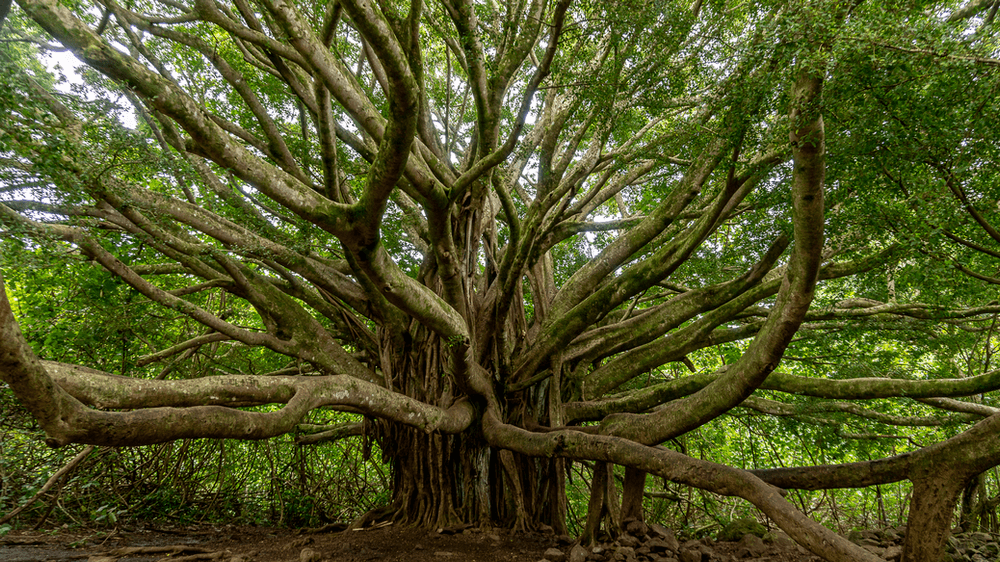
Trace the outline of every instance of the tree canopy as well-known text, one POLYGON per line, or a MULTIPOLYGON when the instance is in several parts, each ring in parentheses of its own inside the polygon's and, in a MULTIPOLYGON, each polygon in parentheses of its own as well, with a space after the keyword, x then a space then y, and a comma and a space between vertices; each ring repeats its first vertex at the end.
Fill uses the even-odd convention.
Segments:
POLYGON ((937 560, 958 495, 971 478, 1000 462, 995 364, 1000 213, 997 3, 809 1, 436 1, 130 0, 17 0, 4 25, 0 77, 0 221, 7 292, 0 299, 0 377, 44 427, 50 444, 140 445, 191 437, 261 439, 292 432, 317 408, 362 414, 367 422, 312 434, 313 442, 363 432, 377 439, 393 466, 393 508, 401 520, 432 526, 455 520, 527 525, 565 520, 565 459, 629 466, 623 510, 633 512, 646 474, 750 501, 799 542, 829 560, 875 560, 874 556, 804 516, 777 489, 823 489, 912 480, 914 489, 904 561, 937 560), (663 445, 716 419, 742 410, 826 428, 844 442, 897 432, 930 440, 883 459, 753 471, 702 461, 663 445), (51 50, 69 50, 85 67, 67 84, 43 61, 51 50), (87 333, 59 333, 45 317, 79 314, 87 333), (61 294, 90 294, 91 311, 60 308, 61 294))

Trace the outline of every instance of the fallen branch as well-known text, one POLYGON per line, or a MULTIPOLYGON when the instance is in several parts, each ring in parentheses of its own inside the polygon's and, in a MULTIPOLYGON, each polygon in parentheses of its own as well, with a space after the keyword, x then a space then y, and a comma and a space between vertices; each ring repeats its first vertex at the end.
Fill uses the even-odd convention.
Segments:
POLYGON ((219 560, 231 558, 232 554, 229 550, 212 550, 201 547, 186 545, 169 545, 165 546, 121 547, 100 555, 90 557, 89 562, 115 562, 122 558, 138 555, 161 554, 166 554, 166 557, 158 559, 157 562, 191 562, 207 560, 219 560), (176 555, 190 553, 184 556, 176 555))
MULTIPOLYGON (((142 554, 162 554, 175 555, 185 553, 199 554, 214 553, 214 551, 201 547, 186 545, 167 545, 165 546, 123 547, 115 549, 104 554, 104 556, 115 557, 120 557, 137 555, 142 554)), ((178 560, 178 558, 171 558, 171 560, 178 560)))
POLYGON ((192 562, 204 560, 219 560, 230 557, 231 553, 228 551, 214 551, 216 552, 202 553, 179 557, 168 557, 157 560, 157 562, 192 562))

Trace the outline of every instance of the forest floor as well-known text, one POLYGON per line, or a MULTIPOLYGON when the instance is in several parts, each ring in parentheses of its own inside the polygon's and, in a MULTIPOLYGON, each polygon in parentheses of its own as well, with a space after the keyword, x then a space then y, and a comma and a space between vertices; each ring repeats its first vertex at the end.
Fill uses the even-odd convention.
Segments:
MULTIPOLYGON (((303 534, 291 529, 244 526, 208 526, 204 525, 92 532, 60 530, 36 531, 13 531, 0 538, 0 562, 174 562, 204 560, 217 560, 223 562, 444 562, 449 560, 475 562, 538 562, 546 550, 555 547, 566 550, 566 539, 561 542, 551 535, 470 529, 458 532, 433 532, 393 526, 355 531, 303 534)), ((767 552, 753 557, 736 558, 735 543, 714 543, 712 560, 748 562, 810 562, 820 560, 792 545, 771 545, 767 552)))

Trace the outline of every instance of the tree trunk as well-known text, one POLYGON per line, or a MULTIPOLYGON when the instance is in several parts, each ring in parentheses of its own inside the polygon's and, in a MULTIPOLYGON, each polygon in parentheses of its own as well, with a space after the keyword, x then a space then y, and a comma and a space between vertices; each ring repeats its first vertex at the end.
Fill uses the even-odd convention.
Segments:
MULTIPOLYGON (((566 534, 565 460, 531 458, 490 447, 476 428, 454 435, 425 432, 396 422, 376 421, 371 431, 391 468, 392 496, 388 517, 398 522, 428 528, 440 528, 465 524, 536 529, 548 524, 559 534, 566 534)), ((447 347, 436 336, 417 333, 411 338, 386 336, 383 346, 382 370, 395 390, 421 401, 445 408, 451 407, 457 382, 450 377, 440 375, 449 371, 447 347)), ((509 405, 518 422, 529 418, 536 424, 548 416, 548 399, 509 405)))
POLYGON ((601 520, 606 510, 608 489, 608 478, 610 471, 610 463, 597 461, 594 468, 591 486, 591 495, 589 501, 585 527, 580 539, 582 545, 589 547, 596 542, 601 520))
POLYGON ((399 522, 427 527, 445 527, 465 522, 470 522, 476 512, 475 480, 479 475, 475 473, 473 448, 467 443, 467 438, 461 435, 451 436, 425 433, 405 427, 398 426, 390 428, 380 444, 386 459, 390 462, 392 477, 392 505, 395 511, 394 518, 399 522))
POLYGON ((565 490, 565 480, 567 459, 562 458, 550 459, 550 482, 548 502, 549 509, 545 510, 550 525, 557 535, 568 535, 566 520, 568 507, 565 490))
POLYGON ((644 520, 643 506, 642 502, 646 478, 646 472, 636 468, 626 467, 624 479, 621 512, 621 521, 632 518, 642 521, 644 520))
POLYGON ((982 506, 984 498, 982 492, 985 473, 981 473, 971 479, 964 488, 961 495, 960 526, 964 532, 971 532, 980 530, 982 526, 982 515, 983 511, 982 506))
POLYGON ((965 485, 965 481, 954 472, 943 469, 932 476, 925 476, 914 481, 906 534, 901 562, 938 562, 942 560, 945 543, 950 533, 950 528, 958 498, 965 485))
POLYGON ((537 529, 547 524, 558 534, 567 534, 566 520, 564 459, 533 459, 488 447, 482 440, 467 434, 453 435, 427 434, 419 430, 399 426, 389 429, 379 442, 386 459, 391 464, 392 482, 392 507, 385 516, 401 523, 428 528, 440 528, 460 525, 497 526, 526 529, 537 529))

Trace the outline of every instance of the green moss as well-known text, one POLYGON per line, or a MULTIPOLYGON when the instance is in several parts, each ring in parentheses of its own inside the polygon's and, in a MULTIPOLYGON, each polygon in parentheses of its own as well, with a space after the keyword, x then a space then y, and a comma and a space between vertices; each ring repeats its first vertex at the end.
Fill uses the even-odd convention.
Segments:
POLYGON ((730 521, 717 535, 717 540, 722 541, 737 541, 747 534, 751 534, 763 538, 766 532, 765 527, 753 518, 741 518, 730 521))

